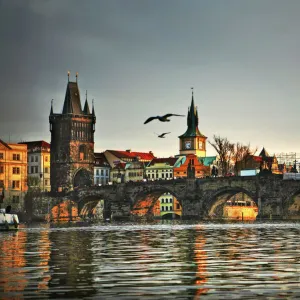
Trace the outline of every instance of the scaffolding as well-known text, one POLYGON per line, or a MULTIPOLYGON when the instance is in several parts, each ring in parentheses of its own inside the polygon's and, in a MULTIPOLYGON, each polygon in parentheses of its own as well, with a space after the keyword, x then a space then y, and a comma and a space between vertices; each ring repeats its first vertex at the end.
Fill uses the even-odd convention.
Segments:
POLYGON ((291 167, 296 163, 298 166, 300 162, 300 153, 292 152, 288 153, 281 153, 275 154, 276 158, 277 158, 278 164, 285 164, 287 168, 290 167, 291 167))

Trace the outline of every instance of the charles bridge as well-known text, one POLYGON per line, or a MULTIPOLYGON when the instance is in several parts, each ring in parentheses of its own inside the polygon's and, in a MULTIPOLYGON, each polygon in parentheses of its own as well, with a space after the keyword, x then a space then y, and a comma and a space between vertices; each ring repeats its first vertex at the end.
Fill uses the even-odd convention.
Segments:
POLYGON ((300 193, 300 181, 290 180, 283 180, 281 176, 271 175, 273 176, 235 177, 225 177, 198 179, 182 179, 128 183, 123 183, 112 185, 88 187, 79 189, 57 197, 52 202, 53 204, 68 200, 77 206, 79 214, 88 208, 95 207, 100 200, 104 200, 104 215, 113 219, 130 218, 133 214, 134 210, 138 208, 141 202, 148 198, 149 207, 144 207, 149 215, 157 199, 164 193, 168 192, 177 198, 182 207, 182 218, 187 219, 191 218, 196 219, 208 218, 213 215, 217 207, 223 204, 234 195, 242 192, 249 196, 257 204, 259 213, 258 217, 265 218, 271 215, 280 218, 288 218, 289 214, 289 208, 293 203, 293 198, 300 193))

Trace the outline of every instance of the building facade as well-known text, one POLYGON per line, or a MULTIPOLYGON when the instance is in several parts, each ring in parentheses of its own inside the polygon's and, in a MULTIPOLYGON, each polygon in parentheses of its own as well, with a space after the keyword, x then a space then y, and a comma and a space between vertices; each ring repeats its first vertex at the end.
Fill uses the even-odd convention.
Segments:
POLYGON ((154 158, 146 167, 146 175, 147 179, 152 181, 157 180, 168 180, 173 179, 174 175, 173 172, 173 168, 178 158, 175 158, 172 157, 168 158, 154 158))
POLYGON ((94 185, 98 185, 96 186, 103 185, 107 185, 110 180, 110 172, 111 168, 103 152, 101 153, 94 153, 95 160, 94 169, 94 185))
POLYGON ((191 154, 183 156, 179 156, 177 161, 174 166, 174 178, 201 178, 212 175, 211 174, 211 170, 209 165, 205 166, 202 159, 194 154, 191 154))
POLYGON ((5 143, 4 141, 0 140, 0 205, 5 208, 7 205, 11 205, 14 210, 19 211, 24 211, 24 197, 27 191, 27 145, 5 143))
POLYGON ((110 181, 114 183, 126 182, 131 181, 141 181, 146 178, 145 169, 146 165, 154 158, 154 154, 150 151, 151 152, 137 152, 133 151, 129 150, 124 151, 120 150, 105 150, 104 154, 107 160, 111 167, 110 181))
POLYGON ((51 191, 50 178, 50 144, 44 141, 33 141, 29 142, 23 142, 18 144, 27 144, 27 163, 28 187, 39 187, 41 191, 47 192, 51 191))
POLYGON ((94 180, 94 137, 96 118, 93 106, 91 114, 86 96, 84 108, 82 109, 80 97, 80 93, 77 81, 77 74, 76 76, 76 82, 70 82, 68 75, 68 80, 62 114, 54 113, 52 105, 49 118, 51 137, 51 154, 50 169, 51 191, 55 192, 63 190, 71 190, 76 187, 92 185, 94 180))
POLYGON ((194 98, 192 93, 191 107, 188 109, 187 122, 188 127, 185 133, 179 136, 179 149, 180 155, 188 155, 192 154, 201 157, 206 157, 206 141, 207 137, 202 134, 199 130, 198 125, 199 122, 197 109, 194 104, 194 98))

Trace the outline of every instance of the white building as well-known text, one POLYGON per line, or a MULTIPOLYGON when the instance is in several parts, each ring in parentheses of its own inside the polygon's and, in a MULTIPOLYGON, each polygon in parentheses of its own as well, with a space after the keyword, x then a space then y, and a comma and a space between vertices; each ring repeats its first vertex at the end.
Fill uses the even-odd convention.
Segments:
POLYGON ((103 152, 101 153, 94 153, 95 160, 94 167, 94 184, 97 185, 104 185, 108 184, 110 176, 110 172, 111 168, 103 152))

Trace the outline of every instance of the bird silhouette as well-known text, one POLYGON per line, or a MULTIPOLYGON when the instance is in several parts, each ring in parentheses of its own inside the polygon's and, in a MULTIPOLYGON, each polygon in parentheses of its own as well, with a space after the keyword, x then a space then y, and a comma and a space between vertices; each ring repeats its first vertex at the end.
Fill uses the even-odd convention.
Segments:
POLYGON ((157 119, 162 122, 168 122, 171 120, 167 118, 170 118, 168 117, 175 116, 183 116, 184 118, 184 115, 172 114, 168 114, 161 116, 150 117, 143 123, 146 124, 152 121, 153 120, 157 119))
POLYGON ((158 134, 156 133, 159 139, 160 138, 165 138, 165 136, 166 134, 170 134, 172 132, 166 132, 166 133, 158 134))

